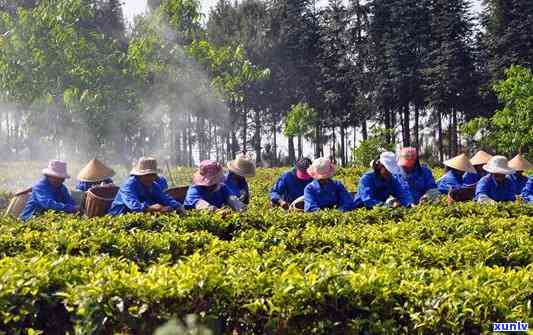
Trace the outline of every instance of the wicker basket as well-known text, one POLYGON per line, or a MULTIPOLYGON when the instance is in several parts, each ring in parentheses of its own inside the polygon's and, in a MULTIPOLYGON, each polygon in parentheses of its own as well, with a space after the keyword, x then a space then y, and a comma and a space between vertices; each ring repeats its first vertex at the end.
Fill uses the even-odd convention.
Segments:
POLYGON ((97 186, 93 187, 86 192, 85 207, 85 215, 90 218, 93 217, 100 217, 106 215, 115 197, 119 190, 119 188, 115 186, 97 186))

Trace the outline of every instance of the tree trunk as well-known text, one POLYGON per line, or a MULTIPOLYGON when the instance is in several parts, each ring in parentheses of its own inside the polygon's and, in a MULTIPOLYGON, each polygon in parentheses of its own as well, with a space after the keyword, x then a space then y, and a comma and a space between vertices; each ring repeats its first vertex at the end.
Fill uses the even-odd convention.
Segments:
MULTIPOLYGON (((366 118, 363 118, 361 122, 362 132, 362 137, 365 142, 368 138, 367 122, 366 118)), ((356 145, 355 141, 354 143, 354 147, 356 145)), ((355 139, 355 134, 354 137, 355 139)))
POLYGON ((415 116, 414 135, 415 139, 413 140, 415 141, 414 143, 416 148, 418 152, 420 151, 419 134, 419 108, 420 108, 418 104, 416 104, 415 107, 415 116))
POLYGON ((272 155, 273 160, 271 163, 272 166, 277 166, 278 164, 278 157, 277 138, 277 129, 276 124, 273 124, 272 128, 273 134, 273 141, 271 150, 273 150, 272 155))
POLYGON ((246 152, 247 150, 247 137, 248 131, 247 133, 248 128, 247 121, 247 117, 248 113, 246 109, 243 109, 242 114, 243 112, 242 121, 243 132, 242 145, 242 150, 238 150, 246 152))
POLYGON ((410 108, 409 103, 405 103, 403 107, 403 143, 404 147, 407 147, 411 146, 410 135, 410 108))
POLYGON ((342 166, 346 166, 347 164, 346 155, 347 157, 346 148, 346 131, 344 126, 342 124, 340 128, 341 136, 341 160, 342 166))
POLYGON ((294 144, 293 137, 288 137, 288 146, 289 164, 293 165, 295 161, 295 149, 294 144))
POLYGON ((315 128, 315 157, 320 157, 320 126, 317 124, 315 128))
POLYGON ((188 113, 188 127, 187 131, 188 143, 188 166, 191 167, 192 167, 194 163, 193 160, 193 148, 192 133, 191 128, 192 130, 192 117, 190 113, 188 113))
POLYGON ((297 139, 298 151, 298 159, 302 158, 303 156, 303 148, 302 139, 302 135, 298 135, 297 139))
POLYGON ((442 121, 442 112, 439 108, 438 113, 438 126, 437 124, 438 132, 438 143, 439 155, 439 159, 442 163, 444 160, 443 136, 442 121))
POLYGON ((256 161, 257 163, 261 162, 261 133, 262 127, 260 115, 261 115, 261 111, 257 108, 256 107, 255 114, 255 136, 254 134, 255 139, 254 143, 256 155, 256 161))

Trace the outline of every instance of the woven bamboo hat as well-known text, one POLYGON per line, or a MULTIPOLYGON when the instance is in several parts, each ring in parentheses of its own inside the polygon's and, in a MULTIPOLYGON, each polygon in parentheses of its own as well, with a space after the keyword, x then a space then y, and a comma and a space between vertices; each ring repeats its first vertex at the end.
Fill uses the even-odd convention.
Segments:
POLYGON ((242 177, 254 177, 256 173, 256 168, 255 164, 252 159, 243 154, 237 156, 235 160, 228 162, 227 165, 228 170, 242 177))
POLYGON ((483 165, 488 163, 489 161, 493 156, 482 150, 479 150, 470 160, 471 164, 474 165, 483 165))
POLYGON ((524 171, 533 169, 533 165, 520 154, 517 154, 511 161, 510 160, 508 166, 517 171, 524 171))
POLYGON ((105 180, 105 179, 113 177, 115 174, 114 170, 108 167, 97 159, 92 159, 79 173, 77 179, 84 182, 97 182, 105 180))
POLYGON ((141 157, 130 173, 130 175, 139 176, 147 175, 152 174, 157 174, 161 172, 158 168, 157 161, 155 158, 147 157, 141 157))
POLYGON ((472 164, 466 155, 467 154, 462 154, 448 160, 443 163, 446 166, 460 171, 467 172, 476 173, 476 171, 472 164))

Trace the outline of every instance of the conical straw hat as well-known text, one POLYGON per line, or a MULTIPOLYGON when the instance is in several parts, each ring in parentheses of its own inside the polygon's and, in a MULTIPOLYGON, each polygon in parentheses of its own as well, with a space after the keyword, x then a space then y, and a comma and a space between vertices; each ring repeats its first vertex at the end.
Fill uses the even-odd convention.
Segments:
POLYGON ((107 178, 109 178, 115 175, 115 172, 110 168, 105 165, 97 159, 93 159, 79 172, 78 177, 78 181, 91 182, 97 182, 102 181, 107 178))
POLYGON ((511 161, 510 160, 508 166, 517 171, 524 171, 533 169, 533 164, 532 164, 528 161, 520 154, 517 154, 511 161))
POLYGON ((467 172, 476 173, 475 169, 466 155, 464 153, 460 155, 448 160, 444 162, 444 165, 448 167, 453 168, 460 171, 467 172))
POLYGON ((483 165, 488 163, 488 162, 493 156, 482 150, 479 150, 470 160, 471 164, 474 165, 483 165))

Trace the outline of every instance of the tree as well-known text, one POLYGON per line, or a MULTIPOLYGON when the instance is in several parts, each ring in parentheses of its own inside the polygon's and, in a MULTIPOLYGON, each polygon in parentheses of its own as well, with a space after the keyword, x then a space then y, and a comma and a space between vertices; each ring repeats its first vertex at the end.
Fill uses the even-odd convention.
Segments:
POLYGON ((308 136, 313 127, 318 120, 318 116, 314 109, 305 103, 300 103, 293 105, 286 118, 285 125, 284 134, 289 137, 298 137, 298 159, 303 157, 303 150, 302 137, 308 136))
POLYGON ((506 78, 496 83, 493 87, 503 107, 487 120, 483 118, 472 120, 464 130, 472 137, 481 133, 483 135, 480 141, 481 146, 489 146, 496 149, 501 154, 511 155, 520 152, 525 154, 532 153, 528 150, 533 144, 533 116, 531 112, 533 109, 533 73, 530 69, 519 66, 512 66, 506 72, 506 78))

